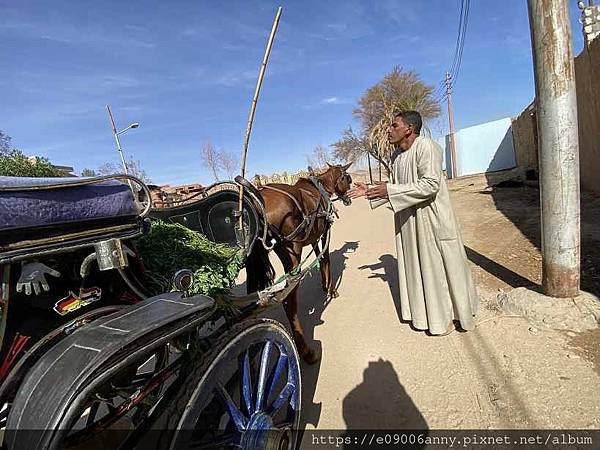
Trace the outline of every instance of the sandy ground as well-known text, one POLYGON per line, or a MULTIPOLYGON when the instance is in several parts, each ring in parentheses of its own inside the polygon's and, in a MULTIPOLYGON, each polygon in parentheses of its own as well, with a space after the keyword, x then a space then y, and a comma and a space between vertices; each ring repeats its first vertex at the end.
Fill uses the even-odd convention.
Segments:
MULTIPOLYGON (((325 305, 318 274, 305 280, 300 291, 301 319, 308 342, 322 349, 322 360, 314 366, 303 365, 303 422, 307 429, 390 429, 413 428, 447 429, 528 428, 600 428, 600 373, 599 336, 597 331, 580 334, 535 328, 523 318, 504 316, 494 308, 497 292, 520 286, 536 287, 541 278, 537 201, 540 193, 533 187, 487 189, 484 176, 454 181, 450 186, 482 304, 476 330, 466 333, 455 332, 446 337, 433 337, 415 330, 399 319, 392 213, 384 208, 371 211, 366 201, 359 200, 349 207, 339 206, 340 218, 334 225, 331 248, 334 276, 338 279, 340 296, 325 305)), ((597 257, 593 250, 600 208, 600 200, 584 196, 588 206, 583 221, 584 287, 598 295, 597 257)), ((313 448, 306 438, 300 448, 313 448)))

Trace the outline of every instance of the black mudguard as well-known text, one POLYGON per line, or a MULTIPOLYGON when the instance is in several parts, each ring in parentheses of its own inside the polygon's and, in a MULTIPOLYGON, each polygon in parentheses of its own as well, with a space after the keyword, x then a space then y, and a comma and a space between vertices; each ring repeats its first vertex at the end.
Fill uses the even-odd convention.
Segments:
POLYGON ((69 425, 62 422, 85 396, 85 391, 91 382, 110 376, 122 362, 135 359, 173 338, 201 324, 214 312, 215 300, 201 295, 184 298, 177 292, 153 297, 84 326, 52 347, 29 371, 22 384, 11 408, 6 427, 5 440, 8 449, 51 449, 57 442, 58 429, 69 425))

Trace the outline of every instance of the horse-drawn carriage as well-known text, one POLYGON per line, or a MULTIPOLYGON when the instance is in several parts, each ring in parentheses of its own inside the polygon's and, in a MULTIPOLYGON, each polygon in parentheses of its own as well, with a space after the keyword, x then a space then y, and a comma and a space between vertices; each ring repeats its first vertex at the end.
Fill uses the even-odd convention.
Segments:
MULTIPOLYGON (((284 277, 278 284, 248 296, 230 297, 227 309, 217 299, 204 295, 189 295, 192 274, 184 267, 173 277, 174 290, 148 298, 144 284, 139 281, 138 260, 131 241, 152 226, 148 189, 134 177, 121 176, 76 180, 70 179, 40 180, 3 178, 0 183, 0 253, 2 361, 0 365, 0 424, 4 431, 4 446, 9 449, 68 448, 220 448, 235 444, 241 448, 288 448, 293 442, 292 430, 299 425, 301 385, 298 355, 291 336, 279 322, 251 318, 262 306, 280 303, 302 278, 303 273, 284 277)), ((238 186, 223 184, 205 198, 180 207, 154 212, 159 217, 201 232, 213 241, 237 248, 244 256, 265 239, 265 216, 260 204, 247 189, 243 198, 243 221, 238 221, 238 186)))
MULTIPOLYGON (((311 266, 303 268, 296 264, 274 283, 258 283, 259 291, 246 295, 193 295, 193 272, 184 267, 170 275, 172 288, 152 297, 144 283, 144 268, 135 247, 135 239, 147 233, 154 219, 178 223, 234 250, 245 263, 273 246, 275 227, 267 222, 264 199, 243 180, 213 186, 204 198, 173 208, 152 211, 148 188, 137 178, 123 175, 86 179, 32 179, 0 178, 0 305, 1 309, 0 426, 3 430, 3 446, 8 449, 79 448, 201 448, 287 449, 293 447, 300 416, 301 384, 297 330, 292 323, 294 339, 280 323, 255 317, 266 306, 288 301, 311 266)), ((331 203, 327 194, 327 202, 318 197, 310 228, 303 219, 297 230, 322 238, 314 229, 315 221, 330 221, 331 203), (329 207, 325 217, 321 205, 329 207)), ((347 191, 349 184, 344 167, 336 167, 347 191)), ((316 255, 316 264, 327 254, 328 240, 316 255)), ((257 272, 268 266, 254 265, 253 280, 257 284, 257 272)), ((337 184, 328 192, 340 194, 337 184)))

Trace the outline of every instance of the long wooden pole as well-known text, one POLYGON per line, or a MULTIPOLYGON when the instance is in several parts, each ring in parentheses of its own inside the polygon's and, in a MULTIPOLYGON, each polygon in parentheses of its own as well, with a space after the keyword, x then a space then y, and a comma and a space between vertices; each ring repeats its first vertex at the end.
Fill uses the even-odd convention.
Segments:
MULTIPOLYGON (((278 26, 283 7, 279 6, 277 10, 265 51, 258 78, 249 114, 242 153, 241 172, 241 176, 245 177, 247 153, 256 107, 266 68, 271 49, 278 26)), ((240 229, 243 233, 243 194, 244 190, 243 186, 240 186, 239 205, 239 223, 240 229)))

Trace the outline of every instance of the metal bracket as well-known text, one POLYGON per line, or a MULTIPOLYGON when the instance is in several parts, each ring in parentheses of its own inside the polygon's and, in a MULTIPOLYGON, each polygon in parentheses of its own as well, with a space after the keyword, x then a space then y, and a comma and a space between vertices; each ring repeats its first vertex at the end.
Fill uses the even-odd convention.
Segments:
POLYGON ((104 271, 112 269, 124 269, 127 265, 127 258, 126 253, 120 240, 118 239, 113 239, 99 242, 94 245, 96 257, 100 271, 104 271))
POLYGON ((189 297, 189 292, 193 285, 194 281, 194 274, 191 270, 187 269, 181 269, 174 274, 173 279, 173 284, 178 291, 182 292, 184 297, 189 297))

